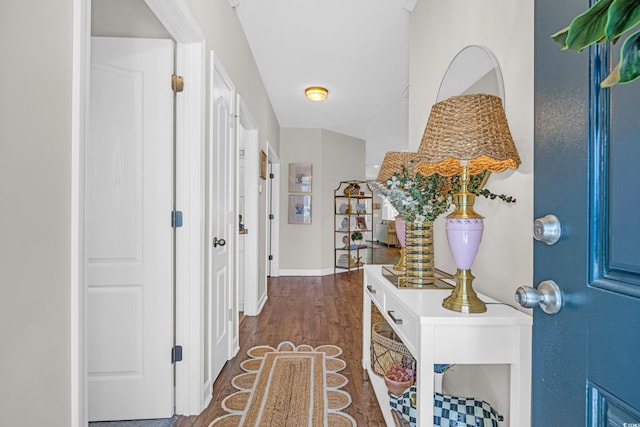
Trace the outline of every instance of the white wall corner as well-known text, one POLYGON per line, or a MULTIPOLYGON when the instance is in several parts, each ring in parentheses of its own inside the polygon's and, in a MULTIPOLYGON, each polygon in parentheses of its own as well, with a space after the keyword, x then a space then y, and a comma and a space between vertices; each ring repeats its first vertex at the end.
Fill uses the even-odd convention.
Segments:
MULTIPOLYGON (((414 9, 417 2, 417 0, 404 0, 404 7, 407 11, 411 13, 414 9)), ((233 0, 229 0, 231 1, 233 0)))

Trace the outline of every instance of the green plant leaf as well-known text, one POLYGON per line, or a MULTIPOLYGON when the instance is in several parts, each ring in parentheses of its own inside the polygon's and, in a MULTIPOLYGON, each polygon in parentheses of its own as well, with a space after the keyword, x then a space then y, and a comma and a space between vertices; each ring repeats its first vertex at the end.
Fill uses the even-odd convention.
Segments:
POLYGON ((551 36, 552 39, 556 42, 563 46, 562 50, 566 50, 567 49, 566 42, 567 37, 570 26, 568 26, 563 29, 552 35, 551 36))
POLYGON ((628 83, 640 78, 640 31, 638 31, 629 36, 622 46, 620 54, 621 59, 620 74, 620 79, 619 83, 628 83))
POLYGON ((638 24, 640 23, 640 0, 614 0, 608 11, 608 21, 605 32, 608 40, 613 41, 617 39, 621 35, 638 24))
POLYGON ((608 9, 614 0, 600 0, 582 14, 577 16, 571 23, 565 43, 568 48, 579 52, 591 45, 606 40, 605 32, 608 18, 608 9))
POLYGON ((600 85, 602 88, 606 88, 611 87, 615 85, 619 82, 620 78, 620 68, 621 64, 619 61, 618 63, 607 77, 602 81, 600 85))
POLYGON ((605 88, 614 86, 619 83, 623 84, 632 82, 640 77, 640 31, 639 31, 629 36, 622 46, 620 54, 621 59, 611 72, 601 83, 601 87, 605 88))

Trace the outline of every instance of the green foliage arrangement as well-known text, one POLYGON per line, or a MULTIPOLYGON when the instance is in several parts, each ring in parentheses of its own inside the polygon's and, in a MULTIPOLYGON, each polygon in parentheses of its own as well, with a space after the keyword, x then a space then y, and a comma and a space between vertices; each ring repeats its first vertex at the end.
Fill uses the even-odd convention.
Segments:
POLYGON ((410 173, 408 169, 403 166, 402 173, 395 173, 384 185, 374 180, 370 184, 372 189, 388 199, 391 204, 406 221, 418 223, 433 222, 437 217, 448 209, 451 203, 451 186, 448 178, 435 174, 426 176, 410 173))
POLYGON ((640 77, 640 31, 635 28, 640 22, 640 0, 600 0, 583 13, 574 18, 570 25, 551 36, 553 40, 562 45, 564 50, 568 49, 580 52, 591 45, 609 42, 617 42, 620 37, 631 30, 636 29, 624 42, 620 52, 620 60, 611 72, 601 83, 601 87, 609 87, 619 84, 632 82, 640 77))
MULTIPOLYGON (((395 173, 385 184, 375 181, 370 182, 371 188, 380 195, 388 199, 391 204, 406 221, 418 223, 432 222, 451 207, 453 197, 460 189, 460 176, 445 177, 437 174, 427 176, 410 172, 408 168, 403 166, 401 173, 395 173)), ((492 200, 497 198, 507 203, 515 203, 516 199, 510 196, 495 194, 483 187, 485 180, 485 173, 471 176, 468 188, 469 192, 492 200)))
POLYGON ((355 231, 351 233, 351 240, 355 242, 363 239, 363 234, 359 231, 355 231))

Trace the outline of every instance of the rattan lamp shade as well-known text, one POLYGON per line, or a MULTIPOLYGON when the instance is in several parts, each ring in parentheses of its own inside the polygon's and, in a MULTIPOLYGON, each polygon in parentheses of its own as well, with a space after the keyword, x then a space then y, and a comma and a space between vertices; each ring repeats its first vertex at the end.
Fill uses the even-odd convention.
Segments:
POLYGON ((452 97, 435 104, 432 108, 417 155, 420 163, 414 170, 426 176, 435 173, 446 176, 450 176, 460 172, 460 160, 468 160, 469 172, 472 176, 485 171, 500 172, 508 168, 515 169, 521 162, 510 131, 502 104, 502 100, 497 96, 485 94, 475 94, 452 97))
POLYGON ((384 185, 395 173, 401 173, 404 165, 412 174, 414 166, 419 163, 419 157, 417 153, 404 151, 392 151, 386 153, 378 174, 376 181, 384 185))

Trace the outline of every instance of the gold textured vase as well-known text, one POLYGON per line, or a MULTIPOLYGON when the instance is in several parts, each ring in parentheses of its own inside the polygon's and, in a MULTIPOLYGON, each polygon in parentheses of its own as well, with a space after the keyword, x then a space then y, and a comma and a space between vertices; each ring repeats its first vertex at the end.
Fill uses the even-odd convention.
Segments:
POLYGON ((425 222, 420 224, 413 222, 406 222, 405 272, 405 276, 403 282, 403 287, 421 287, 435 284, 434 257, 433 232, 433 222, 425 222))

